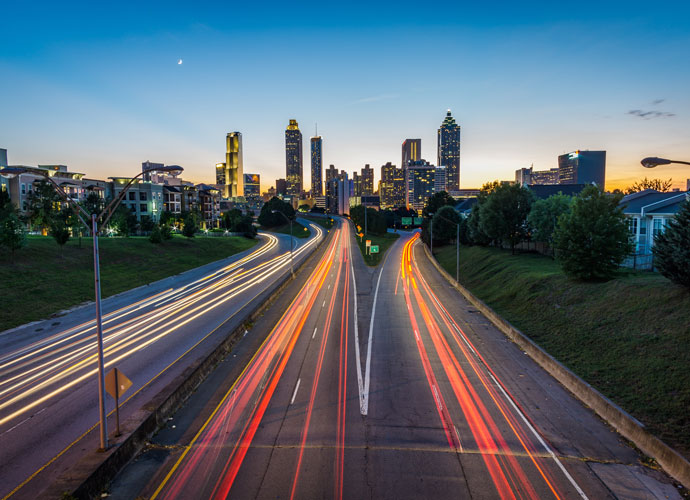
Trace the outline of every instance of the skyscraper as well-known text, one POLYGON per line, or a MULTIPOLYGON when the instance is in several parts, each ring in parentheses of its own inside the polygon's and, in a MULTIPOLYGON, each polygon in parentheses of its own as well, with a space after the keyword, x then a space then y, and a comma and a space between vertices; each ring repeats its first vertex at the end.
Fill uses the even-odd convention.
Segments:
POLYGON ((461 127, 455 121, 451 114, 451 110, 448 110, 446 116, 439 129, 437 134, 438 138, 438 165, 447 167, 447 191, 456 191, 460 189, 459 185, 460 173, 460 159, 461 127))
POLYGON ((322 137, 317 135, 317 136, 311 138, 311 191, 312 197, 323 196, 322 179, 322 137))
POLYGON ((165 165, 162 163, 158 163, 152 162, 148 161, 142 163, 143 181, 151 181, 151 175, 148 171, 155 170, 162 167, 165 165))
POLYGON ((604 190, 605 180, 606 151, 582 151, 578 150, 558 157, 558 184, 589 184, 593 183, 604 190))
POLYGON ((421 139, 405 139, 402 144, 402 160, 401 167, 404 171, 407 166, 409 161, 417 161, 421 159, 421 139))
POLYGON ((405 198, 405 183, 404 170, 397 167, 389 162, 381 166, 381 179, 379 185, 380 204, 382 209, 404 207, 406 203, 405 198))
POLYGON ((302 192, 303 182, 303 165, 302 136, 296 120, 290 119, 285 132, 286 154, 286 172, 287 194, 298 198, 302 192))
POLYGON ((361 171, 360 181, 361 185, 361 196, 370 196, 374 194, 374 171, 369 164, 365 164, 365 167, 361 171))
POLYGON ((419 211, 423 209, 430 197, 434 194, 436 171, 436 167, 423 159, 418 161, 410 162, 406 170, 406 205, 408 209, 410 208, 419 211))
POLYGON ((221 189, 221 196, 224 198, 230 198, 244 195, 243 180, 242 136, 240 132, 231 132, 226 135, 226 159, 225 163, 216 163, 216 183, 221 189))
POLYGON ((243 174, 244 193, 244 197, 249 201, 258 201, 261 195, 260 192, 260 174, 243 174))

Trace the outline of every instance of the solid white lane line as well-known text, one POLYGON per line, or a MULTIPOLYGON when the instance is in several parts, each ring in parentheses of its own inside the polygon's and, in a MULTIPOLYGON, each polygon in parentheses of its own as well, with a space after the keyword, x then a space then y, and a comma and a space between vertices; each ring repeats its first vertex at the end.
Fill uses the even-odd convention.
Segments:
POLYGON ((317 328, 315 328, 312 336, 312 339, 314 339, 317 332, 317 328))
POLYGON ((297 383, 294 390, 293 395, 291 400, 290 405, 294 404, 295 399, 298 391, 301 379, 298 379, 297 383))
POLYGON ((330 290, 331 284, 328 285, 328 290, 330 290))
POLYGON ((364 387, 362 375, 361 360, 359 342, 357 311, 357 294, 356 283, 352 259, 350 257, 350 263, 353 286, 354 302, 354 331, 355 343, 356 371, 358 383, 358 388, 360 404, 360 411, 362 415, 366 415, 364 399, 364 387))
POLYGON ((383 273, 384 267, 387 259, 384 258, 377 282, 372 309, 367 350, 367 354, 365 374, 364 391, 364 401, 362 414, 365 415, 368 413, 368 402, 370 382, 370 371, 372 347, 373 332, 376 308, 377 300, 381 277, 383 273))
POLYGON ((322 308, 326 306, 325 305, 326 301, 324 299, 322 306, 322 308))

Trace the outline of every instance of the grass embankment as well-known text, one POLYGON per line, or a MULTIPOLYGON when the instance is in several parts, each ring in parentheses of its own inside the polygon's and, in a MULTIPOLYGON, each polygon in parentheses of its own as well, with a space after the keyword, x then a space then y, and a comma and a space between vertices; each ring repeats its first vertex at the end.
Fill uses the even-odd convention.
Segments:
POLYGON ((315 223, 328 230, 332 228, 334 223, 332 217, 319 217, 299 215, 298 216, 315 223))
POLYGON ((399 233, 386 233, 383 235, 377 235, 369 234, 362 238, 357 235, 355 237, 365 262, 369 266, 376 266, 383 260, 385 253, 388 249, 399 237, 399 233), (371 245, 379 245, 379 253, 366 255, 366 240, 371 240, 371 245))
MULTIPOLYGON (((8 251, 0 261, 0 296, 2 300, 0 311, 0 331, 47 317, 57 312, 94 299, 93 255, 91 238, 82 238, 82 247, 79 248, 77 239, 70 240, 61 250, 52 237, 29 237, 25 248, 15 252, 13 261, 8 251)), ((145 237, 117 238, 99 238, 102 298, 113 295, 224 258, 253 247, 258 241, 239 237, 196 237, 190 240, 179 235, 159 245, 153 244, 145 237)))
MULTIPOLYGON (((648 430, 685 455, 690 456, 690 323, 690 291, 675 285, 659 274, 625 270, 615 279, 605 283, 584 283, 567 280, 554 260, 535 254, 512 255, 499 249, 475 247, 460 247, 460 281, 476 295, 569 368, 647 426, 648 430)), ((456 255, 454 245, 435 250, 437 260, 451 275, 455 277, 456 255)))
MULTIPOLYGON (((294 237, 301 238, 306 238, 310 237, 311 233, 309 229, 297 222, 293 220, 292 227, 292 232, 294 237)), ((279 226, 268 228, 262 226, 260 229, 264 231, 283 234, 290 235, 291 228, 290 224, 286 224, 279 226)))

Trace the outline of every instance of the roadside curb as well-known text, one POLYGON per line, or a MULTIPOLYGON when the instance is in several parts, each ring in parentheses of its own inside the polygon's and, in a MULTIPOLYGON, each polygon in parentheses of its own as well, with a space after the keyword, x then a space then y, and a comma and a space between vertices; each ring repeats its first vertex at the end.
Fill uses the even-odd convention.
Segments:
MULTIPOLYGON (((82 463, 78 464, 50 486, 46 492, 50 498, 60 498, 64 491, 72 491, 72 496, 78 499, 85 499, 100 497, 101 493, 124 466, 140 452, 150 439, 167 421, 229 353, 255 320, 267 310, 294 279, 288 271, 285 276, 254 299, 255 305, 247 312, 239 325, 234 329, 209 353, 205 357, 194 360, 185 370, 138 411, 122 428, 124 436, 115 441, 113 447, 106 453, 93 452, 86 456, 82 463), (86 477, 75 489, 75 476, 86 477)), ((330 230, 295 269, 295 276, 312 262, 315 256, 332 234, 330 230)))
POLYGON ((426 256, 444 278, 456 289, 495 326, 576 397, 621 434, 635 444, 642 452, 655 459, 664 470, 686 488, 690 488, 690 462, 683 457, 678 452, 644 429, 645 426, 563 365, 468 290, 456 282, 431 254, 427 246, 422 243, 426 256))

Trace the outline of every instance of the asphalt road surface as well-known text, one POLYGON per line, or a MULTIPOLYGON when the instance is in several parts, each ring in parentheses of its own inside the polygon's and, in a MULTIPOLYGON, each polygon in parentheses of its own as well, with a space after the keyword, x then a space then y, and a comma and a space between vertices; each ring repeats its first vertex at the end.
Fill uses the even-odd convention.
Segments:
POLYGON ((301 287, 275 318, 264 318, 254 329, 272 327, 241 373, 230 363, 208 380, 212 387, 198 392, 144 453, 119 475, 111 490, 112 498, 418 498, 529 499, 680 498, 672 482, 661 473, 641 465, 638 454, 510 342, 446 283, 424 256, 416 233, 405 233, 390 250, 381 268, 365 268, 348 224, 342 224, 334 233, 323 255, 301 287))
MULTIPOLYGON (((61 317, 28 325, 0 335, 0 498, 38 498, 43 488, 77 461, 82 450, 98 448, 98 401, 94 305, 77 308, 61 317)), ((125 421, 196 359, 205 355, 220 341, 225 333, 241 323, 243 309, 290 270, 290 237, 266 233, 260 236, 259 244, 249 251, 105 300, 103 304, 104 354, 106 371, 116 366, 134 383, 121 399, 120 420, 125 421)), ((324 235, 326 231, 312 223, 313 238, 295 241, 294 258, 295 264, 302 260, 324 235)), ((114 401, 107 396, 108 432, 111 437, 115 430, 114 401)))

